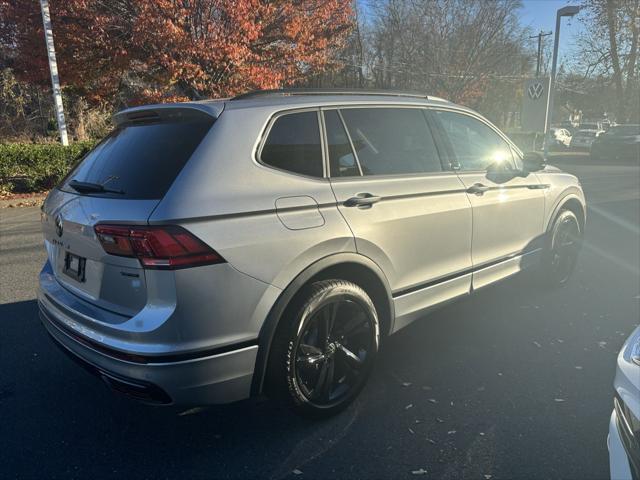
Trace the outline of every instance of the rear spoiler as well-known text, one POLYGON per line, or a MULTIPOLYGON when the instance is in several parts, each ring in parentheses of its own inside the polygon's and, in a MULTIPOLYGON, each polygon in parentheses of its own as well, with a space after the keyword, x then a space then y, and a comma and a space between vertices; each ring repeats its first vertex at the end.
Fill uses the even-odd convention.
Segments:
POLYGON ((224 109, 225 101, 207 101, 205 102, 194 102, 162 104, 148 105, 130 108, 117 113, 113 117, 113 121, 119 126, 127 124, 143 123, 170 120, 174 120, 178 121, 183 120, 207 117, 217 119, 224 109))

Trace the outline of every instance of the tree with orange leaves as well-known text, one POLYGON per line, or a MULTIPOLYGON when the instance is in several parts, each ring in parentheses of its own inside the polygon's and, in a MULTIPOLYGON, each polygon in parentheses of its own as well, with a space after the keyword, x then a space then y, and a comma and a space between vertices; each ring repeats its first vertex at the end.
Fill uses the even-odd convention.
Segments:
MULTIPOLYGON (((344 45, 353 23, 350 0, 304 0, 282 1, 254 0, 144 0, 50 0, 61 81, 94 102, 124 103, 189 99, 226 96, 255 88, 276 88, 336 67, 333 58, 344 45)), ((0 63, 12 68, 18 77, 29 82, 47 85, 48 75, 41 20, 37 1, 3 0, 0 6, 0 63)))

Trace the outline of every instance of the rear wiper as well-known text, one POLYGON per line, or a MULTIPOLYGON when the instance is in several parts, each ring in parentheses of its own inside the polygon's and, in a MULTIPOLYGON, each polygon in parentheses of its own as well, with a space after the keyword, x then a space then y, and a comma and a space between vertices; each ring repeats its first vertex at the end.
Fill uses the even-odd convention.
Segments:
POLYGON ((73 179, 67 184, 72 188, 80 193, 109 193, 122 194, 126 193, 122 190, 111 189, 106 187, 102 184, 90 182, 86 182, 80 181, 73 179))

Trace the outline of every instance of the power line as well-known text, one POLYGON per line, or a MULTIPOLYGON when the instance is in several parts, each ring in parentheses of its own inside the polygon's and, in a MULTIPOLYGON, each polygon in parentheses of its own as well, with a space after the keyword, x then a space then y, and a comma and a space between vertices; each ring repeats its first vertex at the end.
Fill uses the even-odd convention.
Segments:
POLYGON ((400 73, 439 78, 474 79, 472 78, 506 80, 523 80, 530 77, 523 75, 505 75, 489 73, 483 75, 463 73, 446 73, 426 72, 423 70, 417 71, 415 65, 402 62, 391 62, 385 65, 377 64, 368 65, 355 63, 351 63, 351 59, 341 57, 336 58, 344 65, 367 70, 375 70, 390 71, 400 73), (412 67, 412 70, 405 70, 401 67, 412 67))

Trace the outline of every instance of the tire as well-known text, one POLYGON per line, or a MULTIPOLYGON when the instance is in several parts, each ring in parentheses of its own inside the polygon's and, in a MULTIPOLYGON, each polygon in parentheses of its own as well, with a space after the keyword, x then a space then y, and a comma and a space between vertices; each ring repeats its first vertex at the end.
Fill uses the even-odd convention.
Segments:
POLYGON ((302 298, 291 309, 282 319, 273 342, 267 373, 267 392, 269 396, 278 398, 302 416, 314 418, 325 418, 336 414, 348 406, 362 390, 371 372, 379 348, 380 336, 379 322, 375 306, 365 291, 353 283, 341 280, 327 280, 313 283, 302 292, 302 298))
POLYGON ((563 209, 557 215, 552 226, 547 235, 542 260, 540 279, 544 287, 553 288, 562 287, 568 283, 574 271, 582 244, 583 233, 576 215, 571 210, 563 209))

